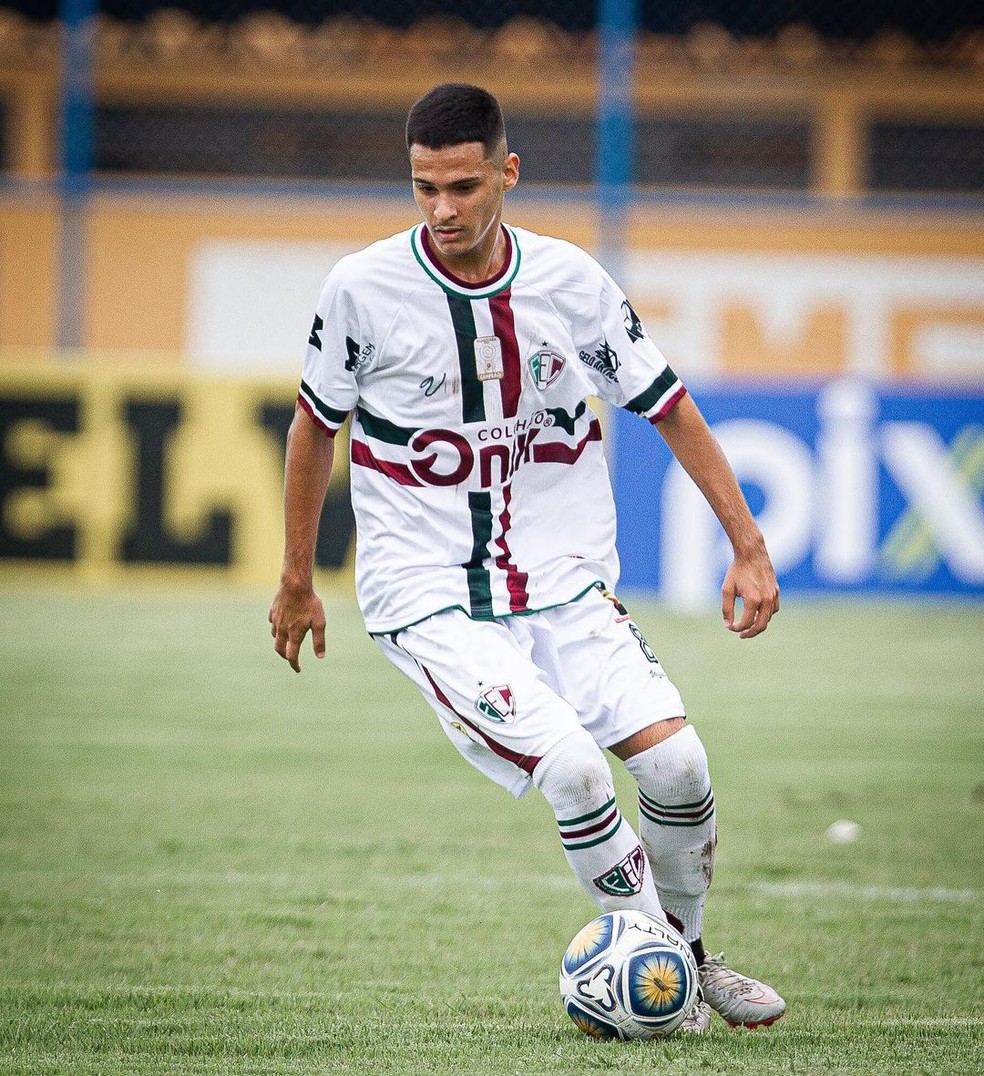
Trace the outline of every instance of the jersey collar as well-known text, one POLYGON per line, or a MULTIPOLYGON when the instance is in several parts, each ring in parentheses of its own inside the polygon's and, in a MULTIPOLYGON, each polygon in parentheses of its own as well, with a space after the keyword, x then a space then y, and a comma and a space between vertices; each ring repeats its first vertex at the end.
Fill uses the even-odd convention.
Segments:
POLYGON ((490 298, 510 287, 519 269, 521 253, 515 232, 505 224, 501 225, 507 238, 507 255, 505 265, 492 280, 477 284, 471 284, 448 273, 429 252, 425 240, 425 224, 419 224, 411 231, 411 247, 418 262, 430 278, 449 294, 457 298, 470 299, 490 298))

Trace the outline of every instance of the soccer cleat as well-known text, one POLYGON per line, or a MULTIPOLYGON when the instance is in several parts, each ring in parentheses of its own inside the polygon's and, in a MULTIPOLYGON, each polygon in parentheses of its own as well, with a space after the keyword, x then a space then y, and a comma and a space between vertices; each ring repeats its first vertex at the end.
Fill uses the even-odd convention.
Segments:
POLYGON ((712 1009, 703 998, 702 993, 698 991, 697 997, 689 1013, 678 1029, 679 1032, 690 1034, 709 1034, 711 1030, 712 1009))
POLYGON ((786 1003, 772 987, 734 971, 724 964, 724 953, 708 957, 698 970, 703 996, 707 1003, 732 1027, 740 1025, 751 1028, 771 1025, 785 1013, 786 1003))

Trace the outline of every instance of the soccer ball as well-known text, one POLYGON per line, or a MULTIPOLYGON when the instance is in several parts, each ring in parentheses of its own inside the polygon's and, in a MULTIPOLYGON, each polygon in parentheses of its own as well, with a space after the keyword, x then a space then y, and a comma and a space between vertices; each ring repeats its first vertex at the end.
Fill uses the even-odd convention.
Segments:
POLYGON ((567 1013, 581 1030, 592 1037, 607 1039, 649 1039, 667 1036, 681 1025, 696 1001, 699 987, 697 965, 689 945, 671 926, 642 912, 629 910, 602 914, 584 926, 572 940, 561 962, 560 993, 567 1013))

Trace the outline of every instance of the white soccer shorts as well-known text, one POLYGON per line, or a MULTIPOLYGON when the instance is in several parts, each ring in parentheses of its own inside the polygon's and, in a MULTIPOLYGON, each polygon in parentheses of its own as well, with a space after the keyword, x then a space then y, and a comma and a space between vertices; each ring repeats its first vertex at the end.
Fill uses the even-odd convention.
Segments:
POLYGON ((449 739, 471 764, 518 798, 528 789, 535 764, 560 740, 581 725, 603 749, 660 720, 686 716, 680 693, 664 672, 647 640, 615 597, 598 586, 570 603, 526 615, 478 622, 458 608, 438 613, 393 635, 375 637, 386 656, 415 683, 436 712, 449 739))

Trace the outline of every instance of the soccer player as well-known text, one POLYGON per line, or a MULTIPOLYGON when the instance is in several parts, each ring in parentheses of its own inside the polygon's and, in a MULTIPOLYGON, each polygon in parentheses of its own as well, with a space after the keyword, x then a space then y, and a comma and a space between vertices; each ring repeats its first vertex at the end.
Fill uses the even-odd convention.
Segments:
POLYGON ((780 605, 776 577, 762 537, 725 458, 693 401, 610 276, 579 247, 502 223, 504 196, 518 183, 520 159, 508 150, 499 102, 479 86, 443 84, 426 93, 410 110, 406 131, 413 190, 423 223, 340 260, 324 282, 305 357, 297 407, 288 438, 285 487, 285 551, 281 579, 269 616, 276 650, 298 672, 301 643, 310 630, 317 657, 325 654, 325 615, 311 579, 318 524, 332 466, 334 434, 351 414, 351 496, 357 524, 356 585, 366 627, 388 659, 412 680, 436 712, 449 739, 470 763, 517 797, 535 785, 554 811, 564 853, 577 879, 602 910, 638 909, 673 923, 696 953, 703 996, 686 1021, 687 1031, 707 1032, 713 1007, 730 1025, 765 1026, 782 1016, 786 1004, 772 988, 733 970, 703 950, 702 919, 716 845, 715 807, 705 750, 655 652, 613 592, 618 576, 613 496, 591 396, 628 409, 654 425, 705 496, 730 539, 734 555, 723 586, 724 625, 746 639, 763 632, 780 605), (604 748, 623 761, 639 787, 638 835, 619 810, 604 748))

